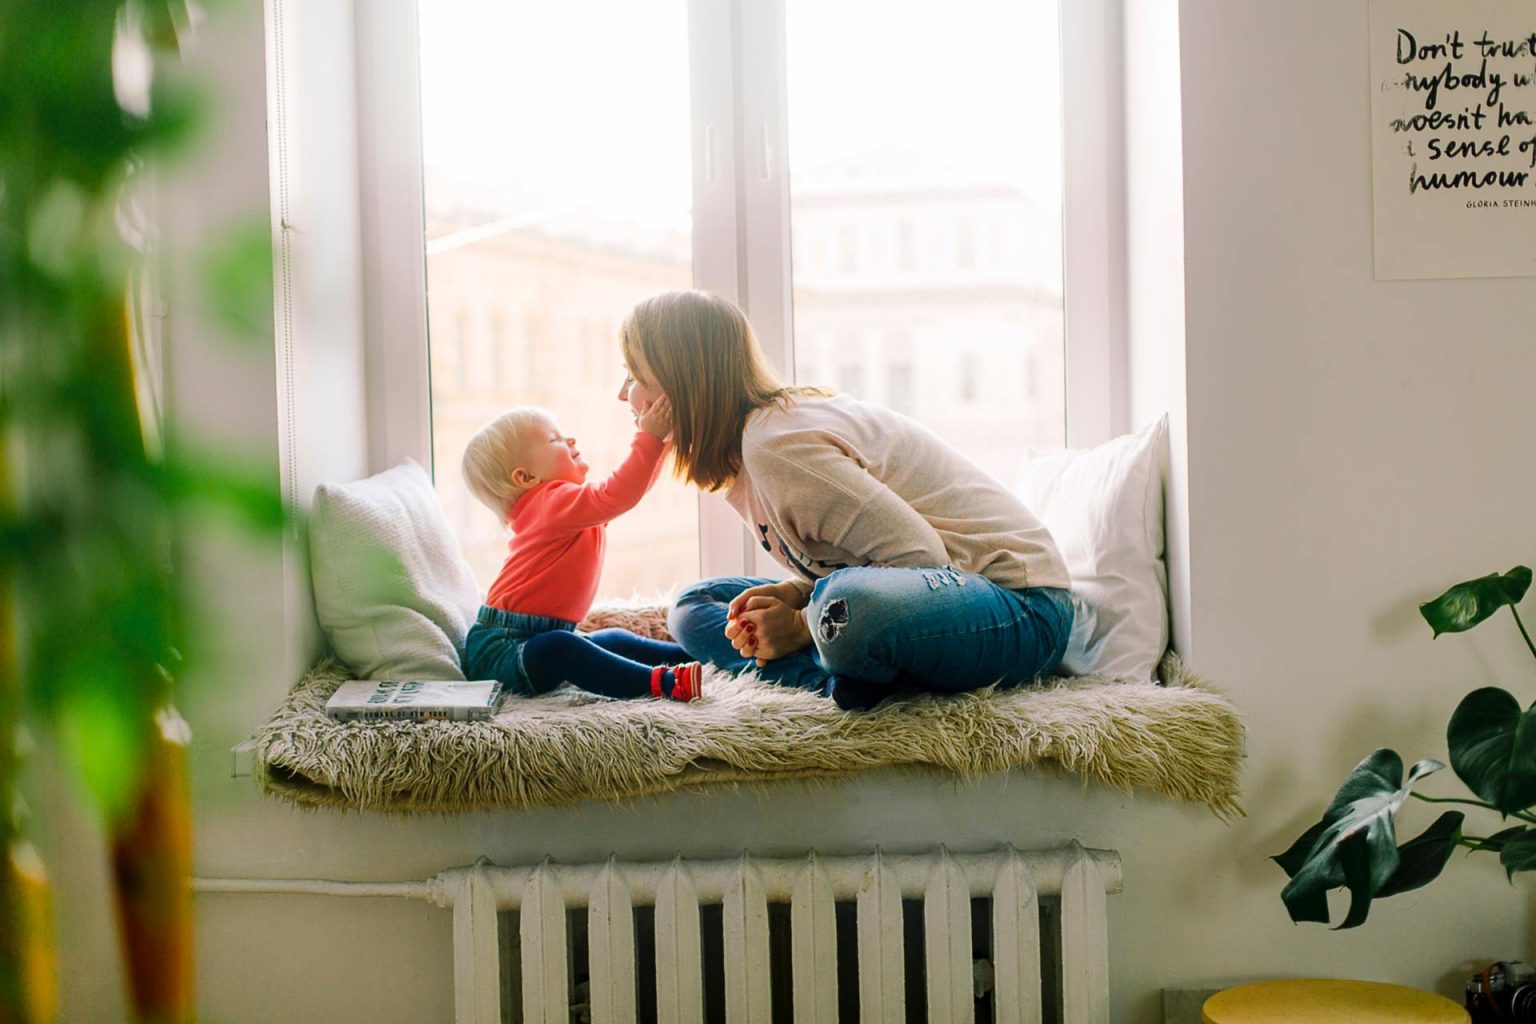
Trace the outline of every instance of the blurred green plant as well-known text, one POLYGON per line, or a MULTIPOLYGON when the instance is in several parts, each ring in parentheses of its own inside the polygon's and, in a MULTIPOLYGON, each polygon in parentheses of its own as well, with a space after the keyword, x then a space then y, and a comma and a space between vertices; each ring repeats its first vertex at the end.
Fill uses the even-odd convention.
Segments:
MULTIPOLYGON (((1452 714, 1446 731, 1452 769, 1477 799, 1426 796, 1412 790, 1417 781, 1446 767, 1429 758, 1415 763, 1404 780, 1402 758, 1391 749, 1377 749, 1354 768, 1320 819, 1275 859, 1290 879, 1281 896, 1293 922, 1329 922, 1328 892, 1343 886, 1351 893, 1350 907, 1339 928, 1353 928, 1365 922, 1371 901, 1422 887, 1439 876, 1457 847, 1498 854, 1510 880, 1516 872, 1536 870, 1536 746, 1536 703, 1522 711, 1519 701, 1504 689, 1486 686, 1467 695, 1452 714), (1399 846, 1396 840, 1396 815, 1409 797, 1426 802, 1470 805, 1523 823, 1483 836, 1463 835, 1464 811, 1448 811, 1417 837, 1399 846)), ((1531 569, 1521 567, 1458 584, 1419 608, 1436 636, 1469 630, 1507 606, 1533 657, 1536 647, 1516 608, 1533 582, 1531 569)))
MULTIPOLYGON (((189 923, 184 880, 190 849, 179 721, 172 710, 187 648, 190 606, 176 573, 177 533, 189 506, 213 502, 265 529, 281 527, 284 512, 269 475, 242 470, 220 453, 195 451, 173 436, 162 446, 158 409, 144 406, 146 368, 137 358, 138 302, 149 289, 154 226, 141 201, 147 172, 190 146, 200 93, 155 69, 176 60, 192 18, 184 0, 7 0, 0 4, 0 519, 0 862, 0 1020, 50 1020, 57 1000, 39 908, 47 903, 17 790, 23 730, 52 737, 108 828, 132 1000, 138 1019, 190 1019, 190 966, 172 965, 170 983, 141 977, 155 954, 189 958, 189 923)), ((270 301, 270 262, 262 269, 262 240, 236 239, 207 269, 226 323, 251 332, 261 325, 260 305, 270 301)))

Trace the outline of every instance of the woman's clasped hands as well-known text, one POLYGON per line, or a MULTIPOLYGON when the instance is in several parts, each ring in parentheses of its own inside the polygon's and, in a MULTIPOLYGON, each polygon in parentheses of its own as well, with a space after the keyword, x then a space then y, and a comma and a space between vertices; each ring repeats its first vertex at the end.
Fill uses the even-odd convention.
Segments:
POLYGON ((742 591, 729 605, 725 634, 741 657, 754 659, 760 668, 770 661, 803 649, 813 642, 803 612, 810 596, 791 582, 784 582, 755 586, 742 591))

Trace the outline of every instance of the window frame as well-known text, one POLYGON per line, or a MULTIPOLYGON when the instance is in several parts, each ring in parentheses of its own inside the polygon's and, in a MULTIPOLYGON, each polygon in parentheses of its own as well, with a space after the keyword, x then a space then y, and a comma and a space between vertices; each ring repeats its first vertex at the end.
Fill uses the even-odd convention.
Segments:
MULTIPOLYGON (((734 300, 747 312, 770 360, 788 377, 794 365, 787 143, 784 0, 688 0, 694 221, 692 259, 695 285, 734 300)), ((355 31, 369 462, 375 472, 407 458, 432 467, 428 325, 417 0, 375 0, 355 31)), ((1063 253, 1067 442, 1075 448, 1099 443, 1128 428, 1124 202, 1123 25, 1111 0, 1059 0, 1063 75, 1064 210, 1063 253)), ((757 546, 719 495, 700 494, 700 575, 784 575, 757 546)))

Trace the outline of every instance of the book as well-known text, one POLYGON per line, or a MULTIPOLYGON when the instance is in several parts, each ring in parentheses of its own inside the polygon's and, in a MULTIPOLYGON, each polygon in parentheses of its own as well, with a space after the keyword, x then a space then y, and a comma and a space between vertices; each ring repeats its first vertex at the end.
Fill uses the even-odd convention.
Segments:
POLYGON ((477 721, 490 719, 502 695, 502 683, 492 680, 458 681, 373 680, 353 680, 342 683, 326 703, 326 714, 332 721, 341 722, 398 720, 415 721, 441 720, 452 721, 477 721))

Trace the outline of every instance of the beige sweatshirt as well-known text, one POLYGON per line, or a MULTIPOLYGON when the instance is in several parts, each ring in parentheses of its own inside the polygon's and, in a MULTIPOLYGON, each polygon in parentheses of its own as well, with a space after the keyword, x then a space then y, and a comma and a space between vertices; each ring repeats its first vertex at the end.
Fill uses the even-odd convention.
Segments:
POLYGON ((787 409, 767 408, 750 415, 742 437, 742 469, 726 493, 727 502, 741 515, 758 541, 808 589, 814 580, 848 566, 935 567, 950 565, 1010 589, 1070 586, 1069 574, 1049 532, 1023 504, 999 482, 915 421, 883 407, 840 395, 828 398, 800 398, 787 409))

